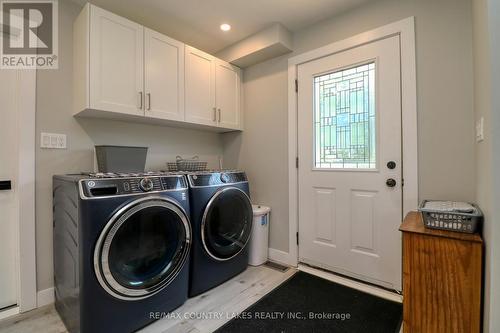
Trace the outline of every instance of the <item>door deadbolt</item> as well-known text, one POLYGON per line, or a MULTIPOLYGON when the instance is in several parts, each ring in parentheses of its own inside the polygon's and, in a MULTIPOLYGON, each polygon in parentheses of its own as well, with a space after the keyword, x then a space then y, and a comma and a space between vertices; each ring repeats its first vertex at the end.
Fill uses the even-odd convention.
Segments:
POLYGON ((389 161, 387 164, 387 168, 392 170, 393 169, 397 168, 396 167, 396 162, 392 161, 389 161))

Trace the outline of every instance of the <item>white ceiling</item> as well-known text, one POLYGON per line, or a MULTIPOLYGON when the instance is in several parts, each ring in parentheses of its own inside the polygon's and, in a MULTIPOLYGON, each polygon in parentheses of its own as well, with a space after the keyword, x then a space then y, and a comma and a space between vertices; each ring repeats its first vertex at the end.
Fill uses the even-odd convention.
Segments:
MULTIPOLYGON (((103 8, 147 26, 181 41, 208 52, 214 53, 276 22, 280 22, 293 32, 324 19, 359 5, 370 0, 140 0, 91 0, 94 4, 103 8), (232 27, 231 32, 223 32, 219 29, 220 23, 229 23, 232 27)), ((84 5, 85 0, 72 0, 84 5)))

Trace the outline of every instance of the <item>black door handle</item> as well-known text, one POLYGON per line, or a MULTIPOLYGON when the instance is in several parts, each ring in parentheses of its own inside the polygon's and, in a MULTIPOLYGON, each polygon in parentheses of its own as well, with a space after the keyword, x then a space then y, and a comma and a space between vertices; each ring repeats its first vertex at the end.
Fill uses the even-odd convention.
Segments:
POLYGON ((389 187, 395 187, 396 185, 396 180, 395 180, 391 178, 390 178, 386 180, 386 185, 389 187))
POLYGON ((4 181, 0 181, 0 191, 3 190, 10 190, 12 189, 11 184, 11 180, 8 180, 4 181))

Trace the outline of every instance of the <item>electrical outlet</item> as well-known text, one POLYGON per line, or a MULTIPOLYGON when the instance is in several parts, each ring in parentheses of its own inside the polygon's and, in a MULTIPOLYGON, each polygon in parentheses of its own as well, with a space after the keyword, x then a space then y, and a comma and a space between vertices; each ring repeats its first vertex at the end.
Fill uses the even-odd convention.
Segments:
POLYGON ((484 139, 484 119, 482 116, 480 119, 476 121, 476 142, 482 142, 484 139))
POLYGON ((66 141, 66 134, 46 133, 42 132, 41 135, 40 146, 41 148, 54 149, 66 149, 67 146, 66 141))

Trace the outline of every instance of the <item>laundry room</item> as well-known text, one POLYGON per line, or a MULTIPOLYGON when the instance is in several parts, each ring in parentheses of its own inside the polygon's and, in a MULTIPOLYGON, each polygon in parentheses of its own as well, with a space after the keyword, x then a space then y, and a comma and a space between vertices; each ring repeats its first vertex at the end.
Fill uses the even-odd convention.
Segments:
POLYGON ((500 176, 493 171, 500 167, 500 98, 495 92, 500 88, 500 4, 495 0, 258 0, 250 2, 223 0, 146 1, 120 0, 1 0, 0 97, 0 333, 209 332, 427 332, 500 332, 500 288, 492 282, 499 277, 500 209, 493 204, 500 199, 500 176))

